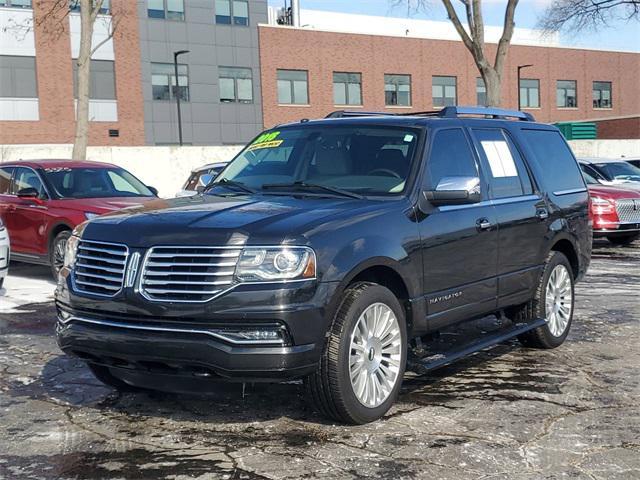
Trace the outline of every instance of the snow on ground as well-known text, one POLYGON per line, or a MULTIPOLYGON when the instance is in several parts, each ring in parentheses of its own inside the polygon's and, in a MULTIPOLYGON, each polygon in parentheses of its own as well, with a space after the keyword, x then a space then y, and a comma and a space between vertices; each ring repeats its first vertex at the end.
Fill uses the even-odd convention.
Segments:
POLYGON ((53 300, 53 296, 56 285, 52 278, 51 271, 49 267, 30 265, 22 263, 12 262, 9 269, 9 274, 5 280, 3 288, 0 291, 0 313, 13 313, 19 311, 24 312, 23 306, 30 304, 48 302, 53 300))

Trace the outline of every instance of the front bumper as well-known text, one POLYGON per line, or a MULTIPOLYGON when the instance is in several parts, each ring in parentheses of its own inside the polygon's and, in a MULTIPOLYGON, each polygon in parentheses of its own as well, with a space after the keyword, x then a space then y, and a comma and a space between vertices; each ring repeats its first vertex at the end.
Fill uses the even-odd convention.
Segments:
POLYGON ((321 355, 329 325, 328 303, 336 288, 336 284, 311 282, 297 285, 253 285, 241 286, 220 297, 202 305, 160 304, 147 302, 133 291, 123 292, 118 298, 98 300, 76 294, 69 287, 69 282, 62 280, 56 292, 58 319, 56 331, 59 346, 63 351, 92 363, 109 367, 114 371, 208 378, 235 381, 280 381, 305 376, 315 370, 321 355), (270 342, 248 344, 231 340, 224 335, 225 329, 241 330, 265 328, 282 330, 284 341, 279 344, 270 342))
POLYGON ((615 224, 609 223, 605 225, 595 225, 593 230, 594 238, 599 238, 608 236, 623 235, 631 234, 640 232, 640 223, 635 223, 615 224))
POLYGON ((2 229, 0 232, 0 279, 1 279, 7 276, 8 272, 10 257, 10 244, 8 234, 6 229, 2 229))

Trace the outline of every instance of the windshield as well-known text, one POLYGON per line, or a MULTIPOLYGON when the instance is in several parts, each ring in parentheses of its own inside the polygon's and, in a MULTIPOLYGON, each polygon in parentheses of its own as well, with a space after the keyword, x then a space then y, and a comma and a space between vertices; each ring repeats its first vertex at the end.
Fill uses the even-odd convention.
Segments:
POLYGON ((294 187, 324 187, 315 189, 326 194, 332 189, 362 194, 381 195, 399 194, 404 190, 418 141, 420 130, 382 126, 325 126, 319 127, 301 127, 267 131, 251 143, 220 175, 217 180, 224 184, 224 180, 240 183, 255 190, 287 190, 294 187))
POLYGON ((605 163, 597 164, 596 166, 609 180, 637 181, 640 182, 640 169, 626 162, 617 162, 613 163, 605 163))
POLYGON ((587 173, 583 171, 583 176, 586 184, 591 185, 597 185, 601 182, 599 182, 594 177, 587 173))
POLYGON ((143 184, 131 174, 122 168, 78 168, 62 167, 60 168, 49 168, 44 170, 47 180, 59 198, 98 198, 121 197, 154 197, 153 193, 143 184))

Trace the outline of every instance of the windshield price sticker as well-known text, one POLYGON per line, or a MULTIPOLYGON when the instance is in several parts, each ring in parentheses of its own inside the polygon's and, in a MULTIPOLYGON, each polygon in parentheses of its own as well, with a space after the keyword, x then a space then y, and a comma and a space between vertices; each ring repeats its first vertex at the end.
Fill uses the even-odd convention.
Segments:
POLYGON ((275 131, 262 134, 249 146, 247 150, 250 151, 258 149, 269 148, 274 148, 279 146, 283 143, 282 139, 277 140, 277 138, 280 134, 280 131, 275 131))

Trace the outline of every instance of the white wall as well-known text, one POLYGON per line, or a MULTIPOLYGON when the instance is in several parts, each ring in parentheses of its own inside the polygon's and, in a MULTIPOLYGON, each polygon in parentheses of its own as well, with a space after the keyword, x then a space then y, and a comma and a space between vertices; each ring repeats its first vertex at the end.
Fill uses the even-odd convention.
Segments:
MULTIPOLYGON (((193 169, 208 163, 231 160, 242 147, 238 146, 222 146, 200 147, 195 146, 181 147, 166 146, 159 147, 89 147, 87 156, 88 160, 99 161, 116 164, 128 170, 146 184, 157 188, 163 197, 173 197, 182 187, 193 169)), ((67 159, 71 157, 72 145, 0 145, 0 162, 23 159, 42 159, 46 158, 67 159)))
MULTIPOLYGON (((100 161, 117 164, 130 171, 148 185, 157 187, 162 197, 172 197, 179 191, 193 169, 208 163, 231 160, 242 146, 187 146, 183 147, 171 146, 146 146, 144 147, 89 147, 87 156, 89 160, 100 161)), ((640 140, 577 140, 569 142, 577 157, 640 157, 640 140)), ((72 145, 0 145, 0 162, 23 159, 35 159, 52 158, 63 159, 71 157, 72 145)))

